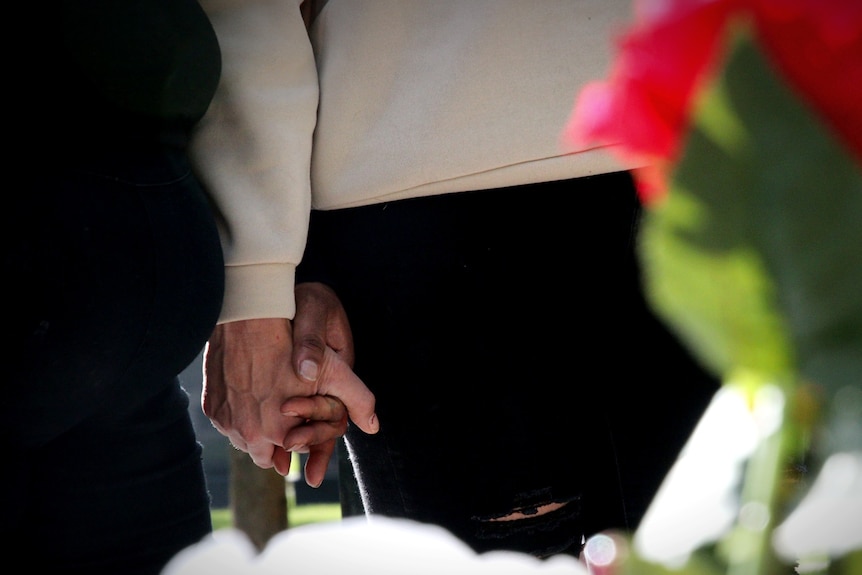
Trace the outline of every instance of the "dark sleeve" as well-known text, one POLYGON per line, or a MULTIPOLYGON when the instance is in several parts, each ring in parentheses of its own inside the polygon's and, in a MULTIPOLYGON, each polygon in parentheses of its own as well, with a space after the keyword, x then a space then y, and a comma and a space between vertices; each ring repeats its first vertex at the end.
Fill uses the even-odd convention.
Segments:
POLYGON ((219 79, 220 61, 217 39, 206 15, 195 0, 71 0, 64 2, 62 39, 69 51, 63 56, 70 60, 69 64, 82 76, 77 84, 80 88, 92 90, 95 95, 125 110, 159 118, 197 118, 205 112, 219 79))
POLYGON ((218 41, 206 15, 196 0, 59 0, 49 3, 28 3, 39 6, 25 8, 24 24, 35 32, 27 35, 21 59, 14 64, 12 73, 19 78, 21 111, 31 122, 32 131, 39 137, 63 137, 63 133, 83 133, 136 123, 141 127, 169 125, 191 126, 205 113, 219 80, 221 62, 218 41))

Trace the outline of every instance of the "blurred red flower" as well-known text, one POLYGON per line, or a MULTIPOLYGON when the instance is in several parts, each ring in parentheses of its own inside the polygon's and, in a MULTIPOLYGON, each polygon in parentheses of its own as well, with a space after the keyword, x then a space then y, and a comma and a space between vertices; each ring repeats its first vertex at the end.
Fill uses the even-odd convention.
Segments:
POLYGON ((634 23, 616 40, 617 56, 607 79, 589 84, 579 94, 563 135, 564 142, 577 146, 593 143, 610 144, 613 152, 644 167, 634 171, 643 202, 651 203, 665 194, 668 172, 679 157, 693 106, 700 90, 721 66, 730 27, 736 23, 748 23, 763 52, 791 88, 845 142, 851 152, 862 164, 862 0, 634 0, 634 23))

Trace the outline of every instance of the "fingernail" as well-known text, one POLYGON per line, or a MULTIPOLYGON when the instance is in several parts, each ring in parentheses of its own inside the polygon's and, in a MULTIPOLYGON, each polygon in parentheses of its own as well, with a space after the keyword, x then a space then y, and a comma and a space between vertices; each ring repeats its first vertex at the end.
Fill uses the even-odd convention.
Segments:
POLYGON ((378 425, 376 413, 370 417, 369 424, 372 429, 376 431, 378 429, 378 425))
POLYGON ((285 416, 298 417, 299 417, 299 414, 297 412, 293 411, 286 411, 284 412, 281 413, 285 416))
POLYGON ((319 372, 319 368, 316 362, 309 360, 303 360, 300 364, 300 376, 308 380, 312 381, 316 381, 318 377, 319 372))

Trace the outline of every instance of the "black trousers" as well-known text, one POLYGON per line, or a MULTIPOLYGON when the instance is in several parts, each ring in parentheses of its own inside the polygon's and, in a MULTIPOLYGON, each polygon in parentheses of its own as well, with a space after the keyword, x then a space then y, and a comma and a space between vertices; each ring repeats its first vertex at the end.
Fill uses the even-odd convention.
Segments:
POLYGON ((127 573, 156 574, 171 556, 211 531, 209 503, 198 444, 188 415, 188 397, 176 376, 196 357, 215 325, 224 292, 223 259, 215 223, 206 200, 181 151, 158 147, 118 148, 72 152, 66 165, 28 172, 24 186, 16 191, 8 218, 18 225, 3 232, 4 266, 11 310, 0 418, 4 463, 2 478, 2 540, 6 557, 17 557, 25 566, 51 568, 64 573, 127 573))
POLYGON ((610 527, 633 529, 718 385, 693 359, 651 311, 644 300, 635 248, 640 210, 629 174, 619 173, 575 180, 422 198, 342 210, 312 212, 310 239, 299 278, 325 281, 335 288, 348 311, 356 346, 356 372, 377 396, 381 432, 371 437, 351 426, 345 439, 366 511, 442 524, 480 551, 504 548, 544 555, 563 551, 577 554, 583 537, 610 527), (562 511, 521 522, 495 522, 488 519, 549 502, 568 502, 562 511))

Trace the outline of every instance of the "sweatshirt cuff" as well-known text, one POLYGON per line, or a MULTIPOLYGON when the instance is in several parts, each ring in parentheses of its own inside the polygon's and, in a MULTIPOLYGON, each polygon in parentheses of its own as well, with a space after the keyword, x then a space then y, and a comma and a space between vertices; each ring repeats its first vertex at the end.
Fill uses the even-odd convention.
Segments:
POLYGON ((250 319, 273 318, 282 318, 293 319, 295 314, 295 302, 294 287, 296 266, 292 264, 258 264, 254 265, 230 266, 225 268, 225 295, 218 323, 250 319))

